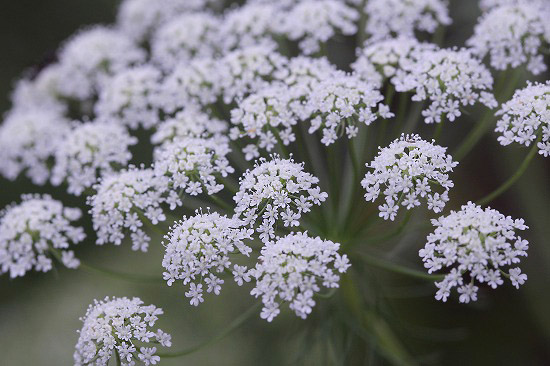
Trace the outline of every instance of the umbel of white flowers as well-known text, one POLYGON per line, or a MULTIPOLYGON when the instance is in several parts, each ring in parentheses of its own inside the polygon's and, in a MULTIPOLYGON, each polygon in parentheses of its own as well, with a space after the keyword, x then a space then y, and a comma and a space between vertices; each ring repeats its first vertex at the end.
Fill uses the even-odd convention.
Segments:
POLYGON ((437 300, 447 301, 452 289, 456 287, 459 294, 459 302, 466 303, 477 300, 478 286, 475 284, 484 283, 494 289, 504 283, 503 278, 508 278, 517 289, 527 280, 527 275, 521 273, 520 267, 509 268, 518 264, 522 256, 527 256, 528 242, 517 235, 515 231, 528 229, 523 219, 514 219, 505 216, 493 209, 480 207, 471 202, 462 207, 460 211, 453 211, 448 215, 431 221, 436 230, 428 236, 426 246, 418 252, 430 274, 442 271, 446 274, 443 280, 435 283, 438 289, 435 296, 437 300))
POLYGON ((448 192, 454 185, 447 175, 459 164, 453 161, 451 156, 446 154, 446 149, 431 142, 424 141, 417 135, 402 135, 399 139, 395 140, 387 147, 381 148, 379 153, 371 163, 365 166, 373 171, 367 172, 361 183, 366 192, 365 199, 374 202, 381 193, 385 196, 385 203, 379 206, 379 216, 385 219, 395 220, 400 204, 409 210, 421 204, 420 198, 426 199, 429 209, 437 213, 441 212, 448 200, 448 192))
POLYGON ((231 263, 229 255, 239 253, 244 256, 249 256, 252 250, 245 242, 252 239, 253 230, 245 228, 240 220, 219 215, 218 213, 204 213, 197 211, 195 215, 189 218, 185 217, 173 226, 166 237, 167 242, 162 244, 167 248, 161 265, 167 270, 162 274, 170 287, 176 280, 182 280, 184 286, 189 285, 189 291, 184 294, 190 299, 190 304, 196 306, 203 302, 203 283, 207 285, 206 291, 218 295, 225 280, 220 278, 226 270, 231 270, 238 285, 242 285, 244 281, 248 282, 250 278, 246 273, 246 267, 231 263))
POLYGON ((22 203, 10 205, 0 213, 0 273, 9 273, 11 278, 23 276, 32 269, 44 272, 50 271, 53 267, 52 257, 56 258, 69 268, 77 268, 81 262, 75 258, 73 250, 69 250, 70 244, 77 244, 85 239, 85 234, 83 228, 75 226, 71 223, 81 218, 81 211, 77 208, 65 208, 62 203, 53 199, 48 195, 22 195, 22 203))
POLYGON ((310 237, 307 233, 292 233, 267 244, 262 249, 261 254, 255 267, 249 273, 256 281, 256 286, 250 293, 256 297, 261 297, 263 308, 260 317, 270 322, 280 313, 279 307, 281 303, 287 302, 296 315, 305 319, 315 305, 313 298, 314 294, 320 291, 321 285, 327 288, 337 288, 341 273, 346 272, 350 265, 347 256, 338 254, 339 244, 328 240, 310 237))
POLYGON ((81 366, 89 365, 98 366, 107 366, 112 357, 119 359, 122 366, 133 366, 137 364, 154 365, 160 361, 160 357, 156 355, 157 349, 156 344, 166 347, 171 347, 171 336, 160 329, 152 330, 159 316, 163 314, 163 310, 153 305, 145 306, 139 298, 106 298, 100 301, 95 300, 87 309, 85 316, 81 318, 83 325, 79 333, 79 337, 74 354, 74 366, 81 366))

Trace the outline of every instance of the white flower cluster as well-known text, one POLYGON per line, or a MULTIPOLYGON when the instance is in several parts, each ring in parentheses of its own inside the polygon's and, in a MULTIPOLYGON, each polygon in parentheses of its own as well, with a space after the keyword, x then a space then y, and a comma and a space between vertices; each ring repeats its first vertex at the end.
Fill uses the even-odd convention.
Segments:
POLYGON ((233 199, 236 203, 235 214, 241 217, 245 224, 251 227, 258 226, 257 230, 262 241, 267 242, 275 237, 275 226, 280 218, 283 222, 285 227, 292 227, 299 226, 299 221, 303 213, 309 212, 314 204, 319 206, 329 196, 317 186, 319 179, 304 171, 303 164, 296 163, 291 159, 282 159, 275 155, 270 160, 260 159, 253 170, 248 170, 240 179, 240 188, 233 199), (257 220, 261 218, 262 222, 258 225, 257 220))
POLYGON ((366 25, 366 31, 374 38, 382 39, 391 36, 404 35, 413 37, 416 30, 430 33, 434 33, 439 25, 449 25, 452 21, 449 15, 447 0, 368 0, 365 6, 365 13, 369 15, 366 25))
POLYGON ((428 108, 422 111, 426 123, 440 123, 443 117, 452 122, 458 117, 462 115, 461 106, 467 106, 479 102, 490 108, 495 108, 497 103, 491 91, 493 86, 493 79, 489 70, 466 49, 442 49, 438 50, 426 50, 421 53, 421 58, 405 67, 406 74, 401 78, 394 78, 393 81, 398 92, 414 91, 413 101, 421 101, 429 99, 431 103, 428 108))
POLYGON ((247 97, 237 104, 239 106, 231 111, 231 121, 234 126, 230 131, 230 138, 234 140, 247 136, 251 139, 259 139, 255 144, 247 145, 243 150, 247 160, 259 157, 258 147, 269 152, 272 151, 279 139, 285 146, 296 140, 292 127, 298 123, 298 119, 293 112, 291 104, 298 99, 292 94, 295 89, 283 84, 276 83, 262 90, 247 97))
POLYGON ((248 272, 256 281, 256 285, 250 294, 262 298, 263 308, 260 317, 270 322, 280 313, 279 307, 281 302, 288 302, 290 309, 294 311, 296 315, 304 319, 310 314, 315 304, 313 297, 315 293, 319 292, 321 285, 327 288, 337 288, 341 273, 346 272, 350 265, 346 254, 341 256, 338 252, 340 245, 331 241, 309 237, 307 233, 293 233, 281 238, 263 247, 256 267, 248 272))
POLYGON ((112 243, 119 246, 126 235, 130 234, 133 250, 146 252, 151 239, 142 228, 149 223, 155 225, 166 219, 163 209, 163 205, 169 206, 171 210, 183 204, 175 191, 169 190, 169 181, 167 177, 157 177, 151 169, 138 169, 131 167, 130 169, 101 178, 98 184, 93 186, 97 193, 87 199, 87 203, 91 207, 90 212, 97 237, 96 243, 100 245, 107 243, 112 243))
POLYGON ((539 74, 547 69, 542 53, 544 49, 550 47, 550 24, 548 20, 550 9, 547 5, 535 2, 520 2, 516 4, 499 6, 482 15, 474 30, 474 35, 466 42, 481 58, 489 54, 491 66, 498 70, 504 70, 509 67, 516 68, 526 63, 526 68, 534 74, 539 74))
POLYGON ((354 35, 357 31, 356 21, 359 19, 359 13, 354 8, 347 6, 344 2, 335 0, 307 0, 301 1, 288 12, 281 27, 281 32, 292 41, 299 41, 299 46, 303 53, 307 55, 321 51, 321 44, 325 43, 337 33, 348 35, 354 35))
POLYGON ((58 185, 66 181, 68 185, 67 191, 72 194, 79 195, 86 189, 91 187, 97 180, 98 176, 104 176, 127 165, 132 156, 128 149, 130 145, 137 144, 137 139, 129 135, 127 131, 122 125, 103 122, 89 122, 78 125, 66 136, 63 144, 57 146, 55 154, 55 165, 52 172, 51 183, 58 185))
POLYGON ((545 84, 536 83, 534 84, 529 84, 526 88, 517 90, 511 100, 503 104, 497 114, 503 117, 498 121, 495 131, 501 134, 497 140, 504 146, 514 142, 528 146, 532 144, 538 136, 541 136, 541 141, 537 143, 540 154, 546 157, 550 156, 550 81, 545 84))
POLYGON ((454 186, 448 175, 458 163, 453 161, 451 156, 446 154, 446 149, 431 142, 424 141, 417 135, 402 135, 399 139, 395 140, 387 147, 381 148, 379 153, 371 163, 366 165, 373 172, 367 172, 361 184, 366 191, 365 197, 366 201, 375 201, 381 193, 385 196, 385 203, 379 206, 379 216, 385 219, 395 220, 400 204, 409 210, 421 204, 419 197, 425 198, 429 209, 437 213, 441 212, 448 200, 448 190, 454 186))
POLYGON ((162 75, 160 71, 151 65, 145 65, 127 69, 115 75, 105 86, 100 93, 98 102, 95 105, 95 112, 98 119, 110 123, 118 123, 128 127, 130 129, 136 129, 141 126, 145 129, 149 129, 158 124, 160 120, 158 106, 159 91, 162 75))
POLYGON ((155 365, 160 362, 160 357, 156 354, 157 348, 151 344, 159 344, 164 347, 171 347, 171 336, 159 329, 153 332, 152 328, 158 320, 158 316, 163 314, 163 310, 153 305, 145 306, 140 298, 106 298, 100 301, 95 300, 88 308, 85 316, 80 319, 83 323, 75 349, 74 356, 74 366, 81 366, 89 365, 94 366, 108 366, 114 355, 122 366, 133 366, 137 364, 142 364, 146 366, 155 365))
POLYGON ((80 261, 75 258, 73 250, 67 250, 71 244, 77 244, 85 239, 84 230, 80 227, 73 226, 72 222, 81 218, 81 211, 76 208, 66 208, 59 202, 46 195, 23 195, 21 204, 8 206, 0 214, 0 273, 10 273, 11 278, 23 276, 33 268, 37 271, 47 272, 52 269, 52 255, 61 261, 66 267, 74 269, 80 265, 80 261))
POLYGON ((234 172, 226 156, 231 152, 227 140, 217 139, 208 139, 192 137, 182 137, 155 149, 154 171, 156 176, 169 178, 171 189, 184 191, 190 195, 197 195, 202 193, 206 190, 207 194, 211 195, 221 191, 225 186, 218 181, 220 176, 225 177, 229 174, 234 172))
POLYGON ((224 16, 219 33, 219 42, 223 50, 231 50, 248 47, 261 43, 267 43, 271 41, 273 37, 279 34, 286 14, 280 10, 280 5, 274 2, 262 4, 256 4, 248 2, 245 5, 229 10, 224 16))
POLYGON ((217 1, 217 0, 126 0, 122 2, 117 15, 117 25, 127 35, 138 41, 145 41, 149 39, 157 29, 179 15, 187 12, 204 10, 208 2, 217 1))
POLYGON ((97 26, 80 32, 68 41, 60 52, 59 60, 62 70, 60 74, 57 87, 60 94, 66 98, 80 100, 88 100, 98 93, 102 86, 116 73, 124 70, 130 66, 138 64, 145 60, 145 52, 141 49, 130 39, 118 30, 97 26))
POLYGON ((237 99, 242 98, 246 95, 252 92, 257 91, 264 87, 274 74, 286 67, 288 63, 288 59, 276 52, 273 45, 267 44, 253 46, 237 50, 229 53, 220 60, 217 66, 219 69, 221 78, 218 82, 222 91, 223 103, 228 104, 237 99))
POLYGON ((211 139, 212 138, 224 140, 227 139, 224 134, 228 131, 227 122, 212 117, 196 108, 189 107, 179 112, 172 118, 168 118, 158 125, 155 132, 151 138, 151 142, 156 145, 165 145, 179 138, 192 137, 211 139))
POLYGON ((368 126, 379 117, 386 118, 391 118, 393 114, 386 105, 382 104, 383 97, 379 91, 370 84, 361 80, 353 75, 340 74, 320 82, 308 95, 306 103, 311 113, 311 126, 308 131, 312 133, 322 128, 322 143, 328 146, 335 142, 344 133, 350 138, 355 137, 359 130, 359 125, 364 124, 368 126))
POLYGON ((515 230, 524 230, 528 228, 524 223, 523 219, 514 219, 505 216, 493 209, 481 207, 469 202, 457 212, 453 211, 447 216, 432 220, 432 224, 436 227, 435 231, 428 235, 426 246, 418 252, 430 274, 442 270, 449 270, 442 281, 435 283, 438 289, 435 299, 445 301, 450 295, 451 290, 456 287, 459 294, 459 302, 464 303, 477 300, 478 287, 476 283, 485 283, 493 289, 503 284, 503 277, 508 278, 517 289, 527 280, 527 275, 521 273, 520 268, 511 268, 506 271, 504 267, 514 265, 520 262, 520 257, 527 256, 528 242, 515 234, 515 230))
POLYGON ((0 127, 0 173, 7 179, 14 180, 23 172, 31 179, 34 184, 42 185, 50 178, 51 164, 55 152, 70 129, 69 122, 57 113, 46 109, 37 110, 33 109, 27 110, 16 110, 9 114, 0 127))
POLYGON ((222 77, 220 70, 219 60, 209 58, 193 59, 190 63, 177 66, 166 78, 161 87, 161 91, 160 106, 161 110, 168 114, 172 114, 193 105, 201 107, 212 105, 217 102, 221 92, 220 81, 222 77))
MULTIPOLYGON (((239 253, 248 257, 251 251, 250 247, 245 244, 245 240, 252 239, 253 230, 244 228, 239 220, 222 216, 217 213, 204 213, 197 211, 195 215, 189 218, 185 217, 174 225, 166 237, 169 242, 163 244, 166 250, 162 264, 166 271, 163 275, 169 286, 177 280, 182 280, 184 286, 189 285, 189 291, 184 294, 190 299, 190 304, 196 306, 203 302, 203 281, 207 286, 206 291, 218 295, 224 282, 220 277, 225 271, 229 271, 232 264, 228 255, 239 253)), ((234 280, 240 285, 250 280, 246 267, 235 264, 233 270, 234 280)))
POLYGON ((261 44, 233 51, 218 59, 205 58, 201 59, 196 59, 186 65, 179 65, 167 78, 162 88, 163 100, 162 109, 169 113, 173 113, 190 105, 206 107, 219 102, 229 105, 237 99, 241 99, 247 95, 264 87, 273 76, 287 65, 288 60, 283 56, 277 53, 273 45, 261 44))
POLYGON ((59 76, 61 72, 61 65, 53 63, 43 68, 38 74, 28 78, 24 78, 18 81, 11 95, 12 111, 26 111, 33 109, 43 111, 56 112, 61 115, 67 112, 68 108, 67 103, 61 100, 58 94, 57 87, 59 76))
POLYGON ((163 70, 170 71, 180 63, 187 63, 193 58, 200 58, 213 57, 217 52, 217 48, 218 30, 220 26, 220 20, 216 17, 208 13, 185 13, 173 19, 169 22, 161 27, 155 34, 152 41, 152 62, 159 65, 163 70))
POLYGON ((370 81, 377 84, 382 80, 390 79, 393 83, 400 84, 399 80, 405 77, 410 66, 415 64, 422 60, 422 53, 425 51, 434 51, 438 48, 435 44, 420 42, 416 38, 405 36, 401 36, 397 38, 392 38, 370 42, 363 48, 358 51, 358 59, 352 64, 352 68, 357 75, 364 80, 370 81))

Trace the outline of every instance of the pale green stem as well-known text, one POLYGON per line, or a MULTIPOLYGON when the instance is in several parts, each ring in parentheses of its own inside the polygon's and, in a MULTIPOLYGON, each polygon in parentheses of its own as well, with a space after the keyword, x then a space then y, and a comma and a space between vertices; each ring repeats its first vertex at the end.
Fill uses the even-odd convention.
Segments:
POLYGON ((541 136, 540 134, 536 141, 534 141, 532 146, 528 154, 523 161, 516 172, 506 181, 499 187, 494 191, 484 197, 476 202, 478 204, 482 206, 492 201, 498 197, 510 188, 524 173, 528 167, 533 158, 536 156, 538 149, 537 143, 540 141, 541 136))
POLYGON ((234 211, 234 207, 232 206, 224 200, 214 195, 208 195, 209 199, 220 208, 221 208, 229 212, 233 212, 234 211))
POLYGON ((259 307, 260 303, 256 303, 251 307, 243 313, 232 322, 223 330, 218 334, 202 343, 179 352, 169 353, 157 353, 158 356, 162 358, 174 358, 188 355, 198 351, 208 346, 221 340, 230 334, 241 326, 255 313, 257 308, 259 307))
POLYGON ((358 257, 366 263, 373 266, 390 271, 396 273, 416 278, 425 280, 434 281, 442 280, 446 275, 438 275, 430 274, 406 267, 386 260, 385 259, 377 258, 365 253, 357 253, 358 257))

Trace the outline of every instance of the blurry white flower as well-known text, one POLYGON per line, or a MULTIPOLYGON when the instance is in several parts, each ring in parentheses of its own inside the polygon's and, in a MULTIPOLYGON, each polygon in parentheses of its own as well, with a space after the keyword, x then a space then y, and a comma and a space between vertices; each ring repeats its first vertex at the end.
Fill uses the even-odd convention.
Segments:
POLYGON ((516 68, 523 64, 534 74, 539 74, 547 69, 543 57, 543 49, 550 47, 550 24, 547 19, 550 14, 550 6, 535 2, 519 2, 515 4, 499 6, 482 15, 474 30, 474 35, 467 41, 467 45, 471 47, 476 54, 482 57, 489 55, 491 66, 498 70, 504 70, 510 67, 516 68))
POLYGON ((138 361, 146 366, 158 364, 160 357, 155 355, 157 348, 152 345, 159 344, 165 347, 171 347, 171 336, 159 329, 153 331, 153 327, 158 319, 158 316, 163 314, 163 310, 153 305, 145 306, 139 298, 111 298, 107 297, 101 301, 96 300, 87 308, 86 315, 82 318, 83 326, 79 332, 79 337, 73 357, 75 366, 91 365, 96 366, 108 366, 112 357, 119 357, 121 366, 134 366, 138 361))
POLYGON ((319 179, 304 171, 303 164, 296 163, 291 159, 281 159, 274 154, 271 160, 259 159, 255 168, 246 172, 240 179, 240 190, 236 193, 234 200, 237 204, 235 214, 243 220, 245 224, 251 227, 256 227, 262 241, 266 242, 275 237, 275 226, 278 221, 283 221, 285 227, 294 227, 299 226, 299 221, 303 213, 309 212, 314 204, 319 206, 328 196, 325 192, 321 192, 318 186, 319 179))
POLYGON ((366 25, 366 31, 374 38, 380 39, 389 36, 393 36, 404 35, 414 37, 416 31, 421 31, 430 33, 434 33, 439 25, 449 25, 452 21, 449 15, 447 0, 368 0, 365 6, 365 13, 369 15, 366 25))
POLYGON ((363 48, 358 50, 358 59, 350 66, 361 79, 373 82, 378 86, 382 80, 390 79, 393 82, 399 84, 398 80, 403 78, 410 67, 422 59, 422 52, 430 50, 435 50, 438 48, 435 44, 419 42, 416 38, 404 36, 381 40, 367 43, 363 48))
POLYGON ((0 214, 0 273, 10 273, 11 278, 22 276, 32 269, 44 272, 51 270, 53 266, 51 259, 52 255, 62 262, 68 268, 76 268, 80 265, 80 261, 74 257, 73 251, 68 249, 71 244, 77 244, 85 239, 84 230, 80 227, 73 226, 72 222, 81 218, 81 211, 76 208, 65 208, 61 202, 54 200, 48 195, 22 195, 22 203, 9 205, 0 214))
POLYGON ((353 8, 340 1, 332 0, 308 0, 299 2, 285 14, 281 30, 290 40, 299 41, 300 49, 307 55, 321 51, 321 44, 325 43, 336 34, 352 35, 357 32, 356 22, 359 18, 359 13, 353 8))
POLYGON ((424 141, 417 135, 402 135, 399 139, 395 140, 387 147, 381 148, 379 153, 371 163, 366 166, 374 171, 368 171, 360 184, 366 189, 365 200, 374 202, 382 192, 385 197, 385 203, 379 206, 380 216, 387 220, 394 220, 400 205, 409 210, 421 204, 420 198, 425 198, 430 209, 437 213, 442 211, 448 199, 448 190, 454 186, 448 175, 458 163, 453 161, 451 156, 446 154, 446 149, 431 142, 424 141))
POLYGON ((58 113, 47 109, 26 109, 22 108, 8 114, 0 128, 0 173, 7 179, 14 180, 23 172, 31 179, 34 184, 42 185, 50 178, 50 174, 53 156, 66 135, 70 129, 69 122, 58 113))
POLYGON ((511 100, 503 104, 497 115, 502 116, 498 122, 495 131, 501 134, 498 138, 498 141, 505 146, 513 142, 519 143, 528 146, 536 140, 537 136, 542 135, 541 141, 537 144, 540 154, 546 157, 550 155, 550 81, 545 84, 536 83, 534 84, 529 83, 526 88, 517 90, 511 100))
MULTIPOLYGON (((224 272, 230 270, 232 264, 229 256, 236 253, 248 256, 252 250, 245 244, 245 240, 250 240, 254 230, 244 228, 242 222, 236 219, 222 216, 217 213, 204 213, 197 211, 195 215, 189 218, 185 217, 174 225, 166 237, 167 243, 162 242, 166 249, 162 264, 166 271, 163 275, 169 286, 177 280, 182 280, 184 286, 189 285, 190 289, 185 295, 189 298, 191 305, 198 306, 203 300, 203 283, 206 288, 206 292, 218 295, 224 282, 221 278, 224 272)), ((250 278, 244 274, 246 267, 235 266, 235 281, 241 286, 244 279, 247 283, 250 278)))
POLYGON ((198 138, 190 136, 176 139, 155 149, 154 171, 156 176, 163 177, 168 177, 172 189, 181 191, 191 195, 197 195, 204 192, 211 195, 220 191, 225 187, 218 180, 235 171, 229 164, 227 157, 230 151, 228 140, 198 138))
POLYGON ((255 268, 250 270, 250 274, 256 281, 256 285, 251 294, 262 299, 263 307, 260 317, 270 322, 280 313, 279 307, 281 303, 288 302, 290 309, 303 319, 309 315, 315 305, 313 298, 314 294, 320 291, 320 286, 328 288, 337 288, 341 273, 346 272, 350 265, 347 256, 338 254, 339 244, 332 241, 309 237, 306 233, 292 233, 264 246, 255 268))
POLYGON ((458 288, 460 302, 465 303, 476 301, 478 288, 475 284, 485 283, 494 289, 503 283, 503 278, 509 278, 516 288, 528 278, 519 268, 505 268, 519 263, 522 256, 527 256, 528 242, 515 234, 516 230, 524 230, 528 228, 524 223, 524 219, 514 219, 505 216, 493 209, 480 207, 470 201, 457 212, 453 211, 447 216, 432 220, 432 224, 436 227, 435 231, 428 235, 426 246, 418 252, 429 273, 443 271, 447 272, 443 280, 435 283, 438 288, 436 299, 446 301, 454 287, 458 288))
POLYGON ((217 138, 221 140, 227 139, 225 135, 228 129, 228 123, 222 120, 213 118, 196 108, 189 107, 179 112, 172 118, 167 119, 157 126, 156 131, 151 138, 151 142, 156 145, 162 145, 167 144, 179 138, 189 137, 206 138, 217 138))
POLYGON ((187 12, 204 10, 208 2, 212 2, 217 0, 126 0, 122 2, 117 15, 117 24, 124 33, 137 41, 145 41, 160 27, 176 17, 187 12))
POLYGON ((98 119, 108 123, 118 123, 132 129, 136 129, 141 126, 146 129, 150 129, 159 123, 158 99, 161 80, 161 72, 151 65, 145 65, 127 69, 115 75, 104 87, 100 93, 98 101, 95 106, 95 112, 98 119))
POLYGON ((158 64, 164 71, 169 71, 182 62, 184 64, 195 58, 213 57, 217 52, 217 47, 218 33, 221 23, 219 19, 208 13, 186 13, 174 18, 160 27, 153 37, 152 42, 151 58, 153 63, 158 64))
POLYGON ((105 27, 96 26, 91 28, 81 31, 67 41, 61 50, 59 56, 59 61, 62 71, 59 76, 57 88, 59 93, 65 98, 79 100, 87 100, 96 95, 104 84, 115 74, 129 67, 145 61, 145 51, 140 48, 125 35, 119 31, 105 27))
POLYGON ((94 190, 98 193, 88 198, 87 203, 91 207, 90 212, 97 237, 96 243, 100 245, 108 243, 120 245, 125 236, 129 235, 132 243, 132 249, 146 252, 151 239, 145 231, 147 224, 157 225, 159 222, 167 220, 163 208, 168 205, 171 210, 183 204, 175 191, 169 190, 169 178, 155 176, 152 169, 138 169, 131 167, 130 169, 101 178, 98 184, 94 185, 94 190))
POLYGON ((99 122, 89 122, 78 125, 67 135, 63 143, 58 146, 55 153, 55 165, 52 172, 51 182, 56 186, 64 182, 68 184, 68 192, 79 196, 86 189, 91 187, 97 180, 98 176, 104 176, 116 170, 126 167, 131 157, 129 146, 137 143, 137 139, 129 135, 125 128, 121 125, 97 121, 99 122))
POLYGON ((218 41, 224 51, 252 46, 261 43, 265 43, 271 41, 280 31, 285 14, 280 8, 278 2, 267 3, 263 4, 247 3, 244 5, 230 10, 224 14, 223 20, 219 32, 218 41))

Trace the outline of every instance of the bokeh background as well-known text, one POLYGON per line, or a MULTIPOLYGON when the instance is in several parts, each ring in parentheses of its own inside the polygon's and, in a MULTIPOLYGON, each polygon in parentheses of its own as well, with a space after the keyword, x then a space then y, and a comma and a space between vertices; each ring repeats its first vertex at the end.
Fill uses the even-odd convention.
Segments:
MULTIPOLYGON (((481 291, 479 302, 466 306, 452 302, 444 304, 433 299, 433 285, 411 280, 374 269, 365 272, 366 292, 372 289, 374 309, 385 316, 410 353, 414 354, 421 365, 550 365, 550 159, 536 158, 526 173, 513 188, 491 205, 503 213, 524 218, 531 228, 525 236, 531 243, 529 257, 521 263, 530 279, 519 291, 508 284, 497 290, 481 291)), ((0 366, 48 366, 71 365, 73 348, 78 336, 76 331, 81 325, 79 319, 93 299, 108 296, 139 296, 147 303, 153 303, 166 310, 159 327, 173 335, 174 350, 190 347, 213 336, 253 303, 246 290, 232 285, 225 286, 220 297, 211 297, 198 308, 189 307, 180 285, 169 288, 163 284, 130 283, 98 275, 61 268, 46 274, 30 274, 12 281, 5 275, 0 278, 0 366)), ((117 4, 114 0, 5 0, 0 2, 0 114, 9 109, 9 94, 14 82, 24 73, 50 60, 61 42, 82 26, 114 20, 117 4)), ((256 317, 225 339, 185 358, 161 361, 163 365, 336 365, 336 360, 326 357, 326 348, 332 346, 325 333, 335 333, 325 322, 324 314, 332 299, 318 305, 310 319, 302 321, 286 311, 270 325, 256 317)), ((516 146, 500 147, 493 136, 488 135, 459 167, 454 176, 456 187, 451 196, 453 207, 484 195, 513 173, 527 151, 516 146)), ((105 267, 160 276, 161 245, 153 245, 147 255, 133 253, 126 247, 95 247, 92 236, 77 249, 77 254, 92 263, 105 267)), ((454 22, 447 32, 447 44, 461 45, 470 34, 479 12, 474 0, 453 0, 451 12, 454 22)), ((83 202, 49 186, 37 189, 23 178, 13 183, 0 179, 0 208, 17 199, 23 193, 47 191, 68 204, 84 207, 83 202)), ((384 247, 402 263, 421 268, 416 253, 426 232, 416 231, 384 247)), ((373 348, 366 351, 368 359, 349 361, 345 364, 386 365, 370 343, 352 345, 373 348)), ((450 145, 470 127, 454 124, 447 138, 450 145)))

